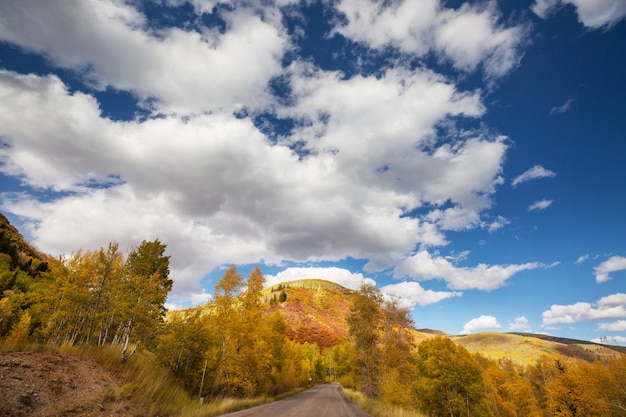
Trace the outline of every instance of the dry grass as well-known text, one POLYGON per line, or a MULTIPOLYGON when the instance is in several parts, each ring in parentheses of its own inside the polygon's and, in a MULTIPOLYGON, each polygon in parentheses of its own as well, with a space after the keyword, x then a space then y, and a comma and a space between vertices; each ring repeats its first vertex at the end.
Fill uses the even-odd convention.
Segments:
POLYGON ((375 400, 367 397, 359 391, 348 389, 342 387, 343 393, 353 402, 373 416, 376 417, 425 417, 425 415, 415 410, 408 410, 382 403, 381 401, 375 400))
POLYGON ((88 348, 83 352, 91 357, 108 371, 124 383, 120 396, 129 399, 149 415, 177 415, 182 410, 191 406, 192 400, 189 395, 170 374, 166 368, 158 364, 153 355, 147 352, 139 352, 122 364, 121 359, 121 349, 114 347, 88 348))
POLYGON ((486 357, 497 360, 506 358, 521 365, 526 365, 534 362, 544 355, 553 356, 557 357, 561 356, 558 351, 559 344, 541 339, 513 334, 508 334, 493 332, 483 332, 464 336, 458 336, 452 337, 452 340, 463 346, 469 351, 473 353, 479 353, 486 357))
POLYGON ((269 397, 265 396, 247 399, 213 399, 208 401, 201 405, 196 401, 193 406, 188 407, 181 412, 180 417, 213 417, 254 407, 279 400, 296 394, 306 388, 300 388, 275 397, 269 397))
MULTIPOLYGON (((273 397, 264 396, 250 399, 206 399, 201 406, 197 396, 191 397, 171 375, 167 369, 158 363, 154 355, 148 352, 138 352, 125 362, 121 363, 121 348, 108 346, 102 347, 78 347, 64 346, 58 347, 31 344, 18 346, 20 351, 58 353, 63 354, 89 357, 99 364, 119 382, 122 388, 118 391, 109 386, 103 388, 103 402, 115 402, 116 398, 130 400, 146 416, 212 417, 249 408, 271 402, 293 395, 306 389, 301 388, 273 397)), ((4 350, 16 350, 7 348, 0 344, 0 352, 4 350)))

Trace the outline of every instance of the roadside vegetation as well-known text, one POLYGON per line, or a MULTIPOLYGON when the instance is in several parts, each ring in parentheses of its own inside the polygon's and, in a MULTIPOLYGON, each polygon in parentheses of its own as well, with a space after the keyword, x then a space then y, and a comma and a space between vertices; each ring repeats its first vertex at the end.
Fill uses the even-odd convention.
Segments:
MULTIPOLYGON (((316 280, 264 289, 265 279, 257 267, 246 279, 231 266, 216 285, 213 298, 200 307, 166 313, 164 304, 172 285, 166 246, 158 240, 144 241, 125 255, 114 242, 93 252, 79 250, 64 259, 52 259, 32 249, 7 222, 0 230, 0 351, 34 350, 91 357, 120 382, 120 388, 103 387, 102 398, 107 401, 131 400, 146 416, 210 417, 276 400, 314 384, 339 381, 350 398, 376 417, 463 416, 531 417, 556 416, 626 416, 626 355, 616 352, 610 355, 590 351, 583 359, 555 353, 533 356, 527 340, 523 340, 524 354, 511 360, 498 351, 498 358, 484 356, 476 346, 487 346, 486 336, 464 339, 470 350, 450 337, 419 335, 407 310, 401 309, 396 301, 385 298, 375 286, 365 285, 357 292, 337 292, 336 286, 316 280), (283 312, 299 317, 297 327, 287 325, 283 312), (340 314, 343 322, 330 322, 340 314)), ((505 336, 500 346, 508 349, 520 340, 505 336)))

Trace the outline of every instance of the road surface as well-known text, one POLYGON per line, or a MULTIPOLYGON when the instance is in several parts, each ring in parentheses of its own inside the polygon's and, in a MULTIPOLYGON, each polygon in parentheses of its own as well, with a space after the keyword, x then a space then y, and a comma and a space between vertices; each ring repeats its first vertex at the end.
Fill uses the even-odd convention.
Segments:
POLYGON ((371 417, 370 415, 347 400, 340 391, 338 384, 326 384, 314 387, 306 391, 285 399, 253 408, 224 415, 221 417, 371 417))

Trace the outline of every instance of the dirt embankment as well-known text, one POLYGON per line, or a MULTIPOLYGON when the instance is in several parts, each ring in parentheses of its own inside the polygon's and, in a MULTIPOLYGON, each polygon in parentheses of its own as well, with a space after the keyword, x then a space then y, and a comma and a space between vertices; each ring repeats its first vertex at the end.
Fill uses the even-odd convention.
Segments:
POLYGON ((87 357, 36 352, 0 352, 0 417, 45 416, 110 416, 114 417, 131 416, 141 416, 129 400, 123 397, 123 387, 95 361, 87 357))

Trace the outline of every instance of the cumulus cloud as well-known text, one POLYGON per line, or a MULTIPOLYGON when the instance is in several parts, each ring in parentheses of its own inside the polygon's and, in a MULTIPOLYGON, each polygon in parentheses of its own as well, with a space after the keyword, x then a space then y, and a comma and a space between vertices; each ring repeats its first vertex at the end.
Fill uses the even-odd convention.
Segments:
POLYGON ((617 271, 626 270, 626 257, 618 256, 614 256, 603 262, 596 267, 595 267, 594 271, 596 278, 596 283, 602 283, 610 280, 611 278, 609 274, 617 271))
POLYGON ((570 324, 579 322, 626 317, 626 294, 621 293, 617 293, 602 298, 595 303, 581 302, 569 305, 552 305, 550 309, 542 313, 543 320, 542 322, 544 326, 548 326, 556 324, 570 324))
POLYGON ((513 179, 512 184, 514 187, 522 183, 530 181, 535 179, 546 178, 551 178, 557 176, 554 172, 546 169, 539 165, 536 165, 513 179))
POLYGON ((598 331, 617 332, 622 332, 626 331, 626 320, 618 320, 618 321, 606 323, 600 323, 596 326, 598 331))
MULTIPOLYGON (((463 91, 449 78, 423 67, 385 66, 374 74, 361 73, 349 77, 338 71, 327 71, 295 57, 285 69, 282 60, 293 47, 277 7, 260 11, 243 5, 215 9, 224 28, 200 27, 193 30, 156 25, 131 2, 83 0, 22 1, 4 3, 0 15, 0 40, 37 55, 72 79, 72 86, 57 75, 23 74, 0 69, 0 171, 24 183, 23 194, 1 194, 1 208, 21 217, 36 246, 55 255, 78 249, 96 249, 112 240, 127 248, 145 239, 158 238, 168 245, 175 282, 171 300, 197 300, 206 297, 199 280, 219 265, 343 260, 348 257, 368 260, 365 271, 388 270, 405 258, 395 273, 404 276, 446 279, 451 289, 495 289, 520 270, 537 268, 539 264, 458 268, 443 258, 425 258, 436 267, 424 272, 409 255, 416 249, 447 245, 446 232, 481 227, 494 231, 507 222, 503 217, 488 223, 483 218, 503 180, 502 168, 509 145, 507 138, 485 130, 465 131, 443 128, 459 120, 477 120, 486 113, 481 90, 463 91), (150 111, 145 117, 123 122, 104 117, 94 91, 126 91, 150 111), (260 111, 294 125, 289 131, 267 133, 255 124, 260 111), (278 76, 288 84, 288 99, 273 96, 270 84, 278 76)), ((419 3, 397 2, 390 6, 348 1, 336 4, 349 22, 335 30, 377 49, 392 44, 411 55, 434 54, 463 72, 482 68, 489 77, 502 75, 516 66, 524 29, 501 23, 494 3, 449 9, 433 0, 419 3)), ((416 304, 455 293, 423 292, 410 284, 416 304)), ((215 0, 193 0, 196 13, 213 13, 215 0)), ((167 4, 179 5, 181 0, 168 0, 167 4)))
POLYGON ((622 0, 535 0, 531 8, 535 14, 542 18, 548 18, 551 13, 560 6, 569 5, 574 6, 580 22, 587 27, 594 29, 605 27, 610 27, 626 17, 626 3, 622 0))
POLYGON ((238 13, 229 13, 223 16, 229 28, 223 33, 208 29, 201 33, 174 28, 152 31, 145 16, 125 2, 85 0, 53 0, 42 3, 34 0, 6 3, 0 16, 0 39, 17 44, 30 51, 42 54, 58 66, 76 71, 94 88, 103 90, 108 87, 132 92, 137 98, 154 107, 158 112, 198 113, 220 109, 234 110, 244 104, 251 109, 268 105, 267 81, 281 72, 280 60, 287 45, 283 32, 250 11, 238 9, 238 13))
POLYGON ((478 330, 492 329, 496 329, 501 328, 501 325, 494 316, 482 315, 479 317, 471 320, 465 324, 463 328, 459 334, 464 335, 470 334, 478 330))
POLYGON ((344 268, 332 267, 291 267, 274 275, 265 275, 266 283, 266 287, 270 287, 280 283, 303 279, 320 279, 330 281, 341 285, 349 289, 358 290, 361 285, 365 283, 374 285, 377 283, 370 278, 366 278, 360 273, 354 273, 344 268))
POLYGON ((540 200, 535 202, 528 207, 529 212, 530 211, 539 211, 544 210, 551 206, 553 202, 553 200, 549 200, 545 199, 544 200, 540 200))
POLYGON ((442 300, 454 297, 461 297, 463 293, 458 291, 446 292, 448 291, 440 291, 426 290, 418 282, 403 282, 384 286, 380 289, 385 293, 397 297, 405 307, 414 307, 415 305, 424 306, 437 303, 442 300))
POLYGON ((513 322, 509 324, 509 330, 513 331, 530 332, 531 328, 528 319, 524 316, 519 317, 515 318, 513 322))
POLYGON ((476 289, 486 291, 494 290, 505 285, 507 280, 517 273, 526 270, 536 269, 545 266, 536 262, 517 265, 492 265, 480 264, 474 267, 459 267, 443 257, 437 256, 433 257, 427 250, 422 250, 398 264, 394 270, 394 276, 398 278, 407 276, 419 281, 438 279, 444 280, 450 289, 459 290, 476 289))
POLYGON ((520 47, 525 40, 526 30, 521 26, 507 26, 499 22, 499 15, 494 2, 475 4, 464 4, 458 9, 445 8, 438 0, 420 1, 418 5, 410 1, 386 2, 364 2, 356 0, 342 0, 337 7, 345 15, 347 22, 334 28, 337 32, 376 49, 393 46, 405 53, 422 56, 432 51, 442 59, 450 61, 458 69, 464 71, 475 71, 480 65, 489 77, 502 76, 518 65, 521 54, 520 47))

